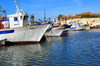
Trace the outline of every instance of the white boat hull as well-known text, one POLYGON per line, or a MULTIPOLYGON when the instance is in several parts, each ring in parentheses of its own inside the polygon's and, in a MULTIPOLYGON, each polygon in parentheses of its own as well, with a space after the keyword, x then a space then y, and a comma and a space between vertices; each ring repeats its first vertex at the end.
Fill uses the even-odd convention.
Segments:
POLYGON ((61 36, 62 33, 64 29, 63 27, 57 27, 55 28, 54 26, 53 28, 45 33, 45 36, 61 36))
POLYGON ((89 30, 90 28, 90 26, 85 26, 85 30, 89 30))
POLYGON ((32 42, 40 42, 40 41, 47 29, 48 29, 49 25, 39 25, 35 26, 28 27, 20 28, 16 28, 14 29, 14 33, 6 34, 0 34, 0 39, 4 38, 8 40, 7 41, 15 43, 24 43, 29 42, 27 43, 32 42))
POLYGON ((78 31, 85 30, 85 28, 83 27, 72 27, 67 30, 78 31))

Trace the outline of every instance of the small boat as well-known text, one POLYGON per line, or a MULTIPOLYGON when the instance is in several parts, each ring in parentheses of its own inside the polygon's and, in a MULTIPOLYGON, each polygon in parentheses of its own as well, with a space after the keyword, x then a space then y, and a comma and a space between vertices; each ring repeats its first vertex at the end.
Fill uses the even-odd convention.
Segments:
POLYGON ((6 39, 1 39, 0 42, 0 46, 4 46, 5 44, 6 39))
POLYGON ((55 37, 60 36, 61 36, 64 30, 64 26, 60 26, 60 23, 54 22, 53 21, 53 25, 51 22, 51 27, 48 27, 50 28, 46 31, 45 36, 52 36, 50 37, 54 36, 53 37, 57 36, 55 37))
POLYGON ((62 27, 52 27, 52 29, 46 32, 45 35, 48 36, 61 36, 63 32, 64 28, 62 27))
POLYGON ((64 36, 68 34, 68 30, 65 30, 71 27, 71 25, 65 24, 61 25, 64 26, 64 30, 62 34, 62 36, 64 36))
POLYGON ((82 25, 79 23, 74 22, 70 22, 71 26, 68 30, 79 31, 85 30, 86 28, 82 25))
POLYGON ((84 25, 82 26, 86 29, 84 30, 89 30, 90 28, 90 26, 88 25, 84 25))

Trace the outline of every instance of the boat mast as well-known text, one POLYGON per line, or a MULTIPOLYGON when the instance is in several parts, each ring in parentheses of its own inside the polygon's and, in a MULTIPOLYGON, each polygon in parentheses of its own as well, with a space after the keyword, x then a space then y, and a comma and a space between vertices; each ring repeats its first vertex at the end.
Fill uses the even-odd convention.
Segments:
POLYGON ((17 4, 18 0, 15 0, 14 2, 17 9, 17 12, 15 13, 20 13, 19 9, 17 4))
POLYGON ((44 23, 46 20, 46 10, 44 8, 44 23))

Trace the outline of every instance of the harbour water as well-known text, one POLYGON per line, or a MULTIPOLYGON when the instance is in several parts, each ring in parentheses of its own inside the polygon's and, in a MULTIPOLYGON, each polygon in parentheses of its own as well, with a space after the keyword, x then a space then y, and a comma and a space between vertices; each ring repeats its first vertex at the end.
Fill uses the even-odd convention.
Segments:
POLYGON ((61 37, 48 37, 46 41, 43 41, 39 44, 23 44, 23 45, 21 44, 9 46, 4 46, 0 47, 0 66, 100 66, 100 30, 98 29, 92 29, 94 30, 84 31, 69 31, 67 36, 61 37))

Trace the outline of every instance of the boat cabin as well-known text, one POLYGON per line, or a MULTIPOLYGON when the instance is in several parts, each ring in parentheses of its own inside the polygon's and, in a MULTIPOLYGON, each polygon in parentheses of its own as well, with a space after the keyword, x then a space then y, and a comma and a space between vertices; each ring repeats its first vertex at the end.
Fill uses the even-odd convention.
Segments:
POLYGON ((21 13, 16 14, 18 13, 11 15, 9 15, 7 16, 9 20, 9 26, 10 28, 23 27, 27 24, 28 16, 25 12, 25 14, 21 13))
POLYGON ((4 21, 2 22, 4 26, 4 28, 9 28, 7 27, 12 28, 23 27, 27 25, 28 16, 26 12, 25 14, 23 13, 17 13, 15 14, 6 16, 8 17, 8 21, 4 21))
POLYGON ((20 11, 17 5, 17 2, 15 0, 15 4, 17 9, 16 13, 11 15, 7 15, 8 19, 8 21, 4 21, 2 22, 4 26, 4 28, 12 28, 23 27, 27 25, 28 15, 22 8, 20 13, 20 11))

